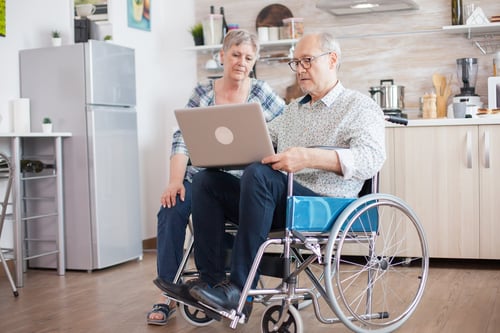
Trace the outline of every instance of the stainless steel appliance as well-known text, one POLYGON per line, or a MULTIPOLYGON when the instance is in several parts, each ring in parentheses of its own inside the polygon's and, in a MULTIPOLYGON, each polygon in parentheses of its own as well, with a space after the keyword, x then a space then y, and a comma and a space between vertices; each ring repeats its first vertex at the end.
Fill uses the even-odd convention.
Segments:
MULTIPOLYGON (((55 131, 71 132, 73 136, 65 141, 63 150, 66 260, 66 269, 89 270, 104 268, 142 256, 142 237, 141 233, 138 152, 135 81, 135 50, 110 43, 89 40, 89 42, 65 46, 26 50, 20 51, 21 96, 31 100, 31 130, 40 131, 43 117, 51 117, 55 131)), ((55 267, 55 261, 48 257, 29 263, 41 267, 55 267)))
POLYGON ((370 87, 369 93, 373 99, 377 102, 384 112, 386 114, 401 116, 402 111, 404 108, 404 86, 395 85, 393 79, 386 79, 380 81, 380 86, 376 86, 370 87))

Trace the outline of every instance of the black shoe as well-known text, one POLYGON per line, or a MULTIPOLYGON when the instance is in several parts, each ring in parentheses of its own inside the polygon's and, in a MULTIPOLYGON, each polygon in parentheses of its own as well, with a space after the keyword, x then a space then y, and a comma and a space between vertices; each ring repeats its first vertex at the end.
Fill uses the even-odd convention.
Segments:
POLYGON ((158 277, 154 281, 153 279, 154 284, 167 295, 180 301, 197 302, 190 294, 189 290, 194 286, 204 287, 208 285, 200 279, 195 279, 189 280, 183 284, 177 284, 165 281, 158 277))
POLYGON ((238 305, 241 293, 240 289, 233 284, 228 281, 223 281, 212 288, 206 287, 195 286, 190 289, 190 295, 198 301, 216 309, 221 310, 225 310, 236 309, 238 305))

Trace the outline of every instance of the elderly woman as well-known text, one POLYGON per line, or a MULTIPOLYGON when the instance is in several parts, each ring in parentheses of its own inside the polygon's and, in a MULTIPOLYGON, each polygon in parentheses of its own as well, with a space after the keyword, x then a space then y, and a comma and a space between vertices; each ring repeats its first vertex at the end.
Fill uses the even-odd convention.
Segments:
MULTIPOLYGON (((284 110, 285 103, 270 87, 267 83, 250 77, 253 68, 259 55, 259 44, 256 36, 244 30, 231 30, 225 37, 220 54, 220 58, 224 68, 222 77, 212 81, 197 84, 187 104, 188 107, 195 107, 215 105, 254 102, 260 103, 267 121, 271 121, 284 110)), ((171 153, 169 182, 161 197, 161 206, 158 215, 157 238, 157 268, 158 278, 156 282, 164 282, 168 283, 173 281, 183 254, 183 247, 188 220, 191 213, 191 185, 192 177, 198 170, 192 166, 188 166, 189 154, 179 129, 174 133, 171 153)), ((169 317, 175 309, 175 304, 166 304, 166 299, 162 295, 160 300, 147 315, 147 324, 165 325, 169 317)))

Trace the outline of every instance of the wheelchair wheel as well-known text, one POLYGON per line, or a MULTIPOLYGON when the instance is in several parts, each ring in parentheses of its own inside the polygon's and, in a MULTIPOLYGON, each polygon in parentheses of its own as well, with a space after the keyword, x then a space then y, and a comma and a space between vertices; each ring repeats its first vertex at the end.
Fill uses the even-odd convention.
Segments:
POLYGON ((210 324, 216 320, 209 317, 201 310, 184 304, 179 304, 179 311, 184 319, 190 324, 194 326, 201 327, 206 326, 210 324))
POLYGON ((279 327, 275 327, 279 320, 283 309, 282 305, 272 304, 266 308, 262 316, 261 323, 261 332, 264 333, 276 332, 285 333, 303 333, 303 322, 298 310, 294 306, 290 306, 283 322, 279 327))
POLYGON ((376 193, 359 198, 347 207, 335 221, 325 253, 325 282, 327 294, 335 313, 344 324, 355 332, 391 332, 397 329, 409 318, 416 308, 422 296, 427 279, 429 262, 427 244, 424 232, 415 214, 409 206, 401 200, 391 195, 376 193))

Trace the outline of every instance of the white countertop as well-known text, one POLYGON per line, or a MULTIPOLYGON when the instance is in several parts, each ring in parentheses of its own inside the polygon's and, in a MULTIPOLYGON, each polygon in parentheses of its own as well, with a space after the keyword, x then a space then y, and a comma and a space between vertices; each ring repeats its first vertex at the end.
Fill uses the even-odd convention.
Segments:
MULTIPOLYGON (((407 127, 430 126, 456 126, 477 125, 500 124, 500 114, 495 114, 497 115, 483 116, 475 118, 461 118, 463 119, 447 118, 426 119, 420 118, 409 118, 407 127)), ((402 125, 392 124, 388 124, 388 126, 393 127, 397 127, 402 125)))
POLYGON ((26 133, 16 132, 8 132, 4 133, 0 133, 0 137, 71 137, 73 133, 67 132, 53 132, 49 133, 39 132, 30 132, 26 133))

